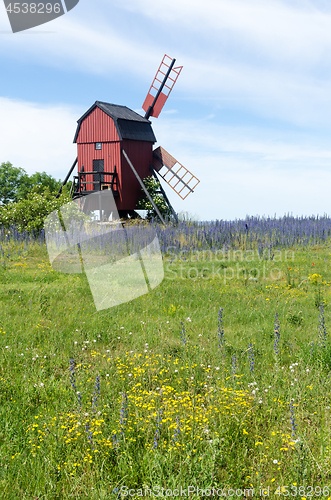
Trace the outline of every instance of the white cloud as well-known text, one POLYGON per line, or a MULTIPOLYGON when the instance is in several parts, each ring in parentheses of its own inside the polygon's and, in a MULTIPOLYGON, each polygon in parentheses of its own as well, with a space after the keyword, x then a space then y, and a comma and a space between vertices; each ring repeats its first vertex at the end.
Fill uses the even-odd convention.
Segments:
POLYGON ((30 175, 36 171, 45 171, 57 178, 63 178, 69 169, 76 155, 76 146, 72 143, 76 127, 76 122, 83 111, 74 108, 70 109, 63 106, 44 106, 33 103, 7 99, 0 97, 0 135, 1 139, 0 150, 0 162, 10 161, 14 166, 24 168, 30 175))
POLYGON ((199 152, 211 154, 226 154, 231 153, 244 158, 254 157, 260 161, 275 161, 281 164, 286 161, 310 167, 312 161, 317 162, 320 166, 331 163, 331 145, 328 135, 320 135, 307 130, 300 132, 291 132, 275 128, 232 126, 222 125, 208 118, 199 120, 187 120, 164 117, 161 121, 153 120, 153 128, 158 140, 166 148, 171 148, 177 152, 172 155, 193 152, 196 156, 201 156, 199 152))
MULTIPOLYGON (((152 0, 129 0, 124 4, 117 0, 117 5, 123 8, 140 14, 152 20, 157 19, 157 27, 165 25, 174 27, 180 25, 181 29, 196 34, 199 27, 198 39, 206 35, 212 40, 232 40, 234 51, 240 47, 240 52, 247 49, 247 43, 251 44, 249 48, 258 50, 258 56, 264 55, 284 59, 291 59, 301 57, 306 63, 324 56, 331 44, 331 34, 330 30, 331 12, 330 4, 325 8, 321 8, 316 1, 308 1, 292 2, 276 0, 249 0, 206 0, 202 2, 198 0, 160 0, 156 2, 152 0)), ((210 54, 217 48, 211 43, 210 54)), ((226 51, 229 47, 220 47, 226 51)))
MULTIPOLYGON (((184 69, 176 85, 176 107, 200 103, 222 109, 230 103, 253 114, 271 119, 280 119, 296 124, 328 124, 331 111, 331 98, 329 89, 331 42, 331 8, 312 1, 288 2, 277 0, 207 0, 203 3, 199 0, 130 0, 113 4, 100 0, 91 7, 88 3, 81 3, 68 14, 45 25, 44 30, 51 29, 56 33, 31 36, 33 30, 21 34, 2 36, 0 49, 5 57, 11 56, 14 63, 31 58, 34 63, 38 62, 44 67, 51 66, 85 73, 101 75, 112 81, 112 85, 121 85, 125 78, 135 78, 146 86, 151 82, 164 51, 177 58, 178 64, 184 64, 184 69)), ((1 28, 9 23, 2 17, 1 28)))
MULTIPOLYGON (((77 8, 73 11, 78 15, 67 14, 40 27, 15 34, 2 35, 0 52, 7 56, 12 54, 13 62, 23 60, 29 57, 35 62, 39 62, 47 66, 59 67, 63 68, 70 67, 82 72, 98 74, 108 74, 112 79, 114 71, 129 70, 138 75, 142 70, 141 61, 153 60, 153 49, 138 40, 132 39, 124 33, 122 27, 117 27, 112 18, 109 8, 101 10, 96 3, 92 11, 87 4, 81 13, 77 8)), ((0 29, 10 28, 8 20, 1 16, 0 29)))

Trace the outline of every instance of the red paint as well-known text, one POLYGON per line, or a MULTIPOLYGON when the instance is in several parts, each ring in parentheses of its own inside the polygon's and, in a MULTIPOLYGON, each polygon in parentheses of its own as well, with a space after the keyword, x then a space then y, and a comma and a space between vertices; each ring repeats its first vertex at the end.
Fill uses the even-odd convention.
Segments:
MULTIPOLYGON (((84 166, 84 171, 93 171, 93 159, 104 159, 104 172, 114 172, 115 165, 118 176, 118 186, 119 196, 115 198, 116 204, 118 210, 134 210, 137 202, 141 194, 141 188, 130 167, 121 153, 121 149, 124 149, 141 179, 143 179, 151 174, 149 167, 153 160, 153 142, 130 140, 120 140, 117 130, 114 123, 114 120, 97 106, 81 123, 76 142, 78 151, 78 172, 81 172, 82 166, 84 166), (102 150, 96 150, 94 144, 101 141, 102 145, 102 150)), ((86 184, 86 191, 93 191, 93 184, 86 184)), ((93 174, 86 175, 86 181, 93 181, 93 174)))
MULTIPOLYGON (((146 112, 153 103, 155 97, 160 89, 161 86, 173 60, 169 56, 165 54, 156 74, 142 107, 146 112)), ((150 116, 154 117, 158 117, 170 93, 173 88, 182 69, 182 66, 178 67, 172 67, 167 79, 162 90, 159 95, 151 113, 150 116)))
MULTIPOLYGON (((152 116, 156 118, 158 117, 168 97, 163 93, 161 92, 157 100, 153 109, 152 116)), ((149 93, 146 97, 146 98, 142 107, 143 109, 147 111, 149 107, 150 106, 151 106, 154 100, 154 96, 150 94, 149 93)))

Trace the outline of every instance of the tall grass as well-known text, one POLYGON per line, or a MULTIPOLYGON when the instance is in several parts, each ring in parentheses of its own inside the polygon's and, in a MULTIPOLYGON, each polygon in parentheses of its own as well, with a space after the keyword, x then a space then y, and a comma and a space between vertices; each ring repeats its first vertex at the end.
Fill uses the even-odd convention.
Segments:
POLYGON ((169 496, 177 488, 191 488, 191 499, 203 496, 195 489, 241 490, 247 497, 252 487, 259 498, 261 490, 269 487, 271 496, 281 488, 299 498, 322 495, 325 499, 331 497, 330 433, 330 381, 331 363, 329 303, 331 281, 329 239, 325 235, 328 219, 307 221, 316 227, 294 245, 273 242, 272 252, 261 250, 262 237, 250 235, 244 250, 243 240, 235 240, 239 234, 248 238, 244 220, 235 222, 225 248, 219 243, 206 244, 196 223, 156 230, 164 241, 165 279, 159 287, 131 302, 97 313, 85 275, 59 273, 50 268, 43 239, 3 233, 0 243, 4 265, 0 265, 1 301, 0 332, 1 371, 0 382, 0 492, 3 499, 123 498, 130 487, 137 498, 162 491, 169 496))

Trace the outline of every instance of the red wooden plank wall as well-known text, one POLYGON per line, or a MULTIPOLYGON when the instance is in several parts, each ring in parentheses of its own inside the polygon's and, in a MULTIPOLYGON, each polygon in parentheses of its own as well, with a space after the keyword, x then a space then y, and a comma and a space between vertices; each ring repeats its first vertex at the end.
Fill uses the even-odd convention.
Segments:
MULTIPOLYGON (((84 165, 84 171, 93 171, 93 159, 104 159, 104 172, 113 172, 115 165, 118 176, 118 185, 119 195, 116 200, 118 210, 134 210, 141 193, 141 188, 130 167, 121 153, 121 147, 125 150, 134 167, 142 180, 150 174, 149 165, 153 160, 153 143, 142 141, 126 140, 120 141, 114 122, 108 115, 98 108, 96 108, 82 121, 77 139, 78 159, 78 172, 84 165), (102 142, 102 150, 95 150, 95 142, 102 142)), ((93 174, 86 175, 86 181, 93 181, 93 174)), ((92 182, 85 187, 88 191, 93 190, 92 182)))
MULTIPOLYGON (((152 143, 144 141, 123 140, 120 146, 124 149, 135 169, 138 173, 141 179, 143 179, 148 176, 152 175, 149 169, 149 164, 152 163, 153 156, 152 151, 152 143)), ((118 209, 132 210, 135 209, 136 204, 141 194, 141 189, 140 185, 122 154, 121 183, 122 198, 120 204, 118 204, 118 209)))
POLYGON ((118 134, 114 123, 113 119, 101 110, 101 109, 97 107, 81 122, 80 128, 77 139, 77 143, 90 143, 111 141, 115 141, 119 140, 118 134))

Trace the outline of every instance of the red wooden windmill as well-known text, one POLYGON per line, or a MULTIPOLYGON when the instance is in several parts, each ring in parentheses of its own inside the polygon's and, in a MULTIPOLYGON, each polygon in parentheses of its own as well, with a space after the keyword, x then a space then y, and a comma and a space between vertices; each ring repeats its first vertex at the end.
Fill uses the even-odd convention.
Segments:
MULTIPOLYGON (((142 180, 152 174, 158 179, 156 171, 182 199, 186 198, 194 189, 200 181, 174 158, 161 147, 152 150, 156 140, 149 117, 158 117, 183 67, 174 67, 176 61, 165 54, 142 107, 146 113, 144 117, 125 106, 116 105, 98 101, 93 104, 79 120, 74 140, 77 145, 78 155, 61 188, 65 185, 77 163, 78 171, 74 178, 72 190, 73 198, 81 197, 102 190, 111 189, 115 199, 117 209, 120 217, 134 216, 137 203, 141 195, 141 188, 148 194, 142 180)), ((160 183, 160 190, 176 218, 176 216, 160 183)))

